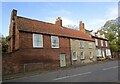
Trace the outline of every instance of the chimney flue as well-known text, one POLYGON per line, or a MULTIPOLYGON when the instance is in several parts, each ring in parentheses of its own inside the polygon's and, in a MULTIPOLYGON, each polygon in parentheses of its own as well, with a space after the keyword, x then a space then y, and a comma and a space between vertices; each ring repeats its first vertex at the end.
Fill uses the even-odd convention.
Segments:
POLYGON ((17 10, 13 9, 11 15, 11 20, 14 20, 15 18, 16 15, 17 17, 17 10))
POLYGON ((56 20, 55 24, 58 26, 62 26, 62 21, 61 17, 58 17, 56 20))
POLYGON ((80 21, 79 28, 80 31, 85 32, 84 23, 81 22, 83 21, 80 21))

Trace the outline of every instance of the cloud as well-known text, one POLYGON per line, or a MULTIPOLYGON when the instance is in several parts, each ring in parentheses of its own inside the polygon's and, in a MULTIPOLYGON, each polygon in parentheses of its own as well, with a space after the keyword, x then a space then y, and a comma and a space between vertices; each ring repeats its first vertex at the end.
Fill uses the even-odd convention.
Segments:
MULTIPOLYGON (((74 21, 70 19, 65 17, 61 17, 63 25, 63 26, 70 25, 77 25, 79 23, 76 21, 74 21)), ((58 17, 47 17, 44 19, 48 22, 55 23, 55 19, 58 17)))
POLYGON ((107 20, 108 19, 99 18, 94 19, 90 20, 92 21, 86 22, 85 27, 86 29, 90 30, 94 30, 95 32, 103 26, 107 20))
POLYGON ((118 17, 118 7, 117 6, 115 7, 109 8, 107 12, 106 17, 109 19, 114 19, 118 17))
POLYGON ((100 18, 96 18, 91 20, 92 21, 87 21, 86 24, 86 29, 91 29, 95 31, 96 31, 102 27, 105 23, 105 22, 109 20, 116 19, 118 16, 118 6, 116 2, 114 5, 109 8, 107 8, 104 16, 100 18))
MULTIPOLYGON (((61 17, 62 21, 62 25, 65 27, 68 27, 74 29, 78 29, 79 23, 78 21, 70 19, 71 18, 61 17)), ((45 21, 48 22, 55 24, 55 19, 58 17, 46 17, 45 21)))
POLYGON ((61 9, 63 10, 54 11, 53 14, 58 15, 64 16, 68 16, 72 15, 72 12, 71 12, 67 10, 61 9))

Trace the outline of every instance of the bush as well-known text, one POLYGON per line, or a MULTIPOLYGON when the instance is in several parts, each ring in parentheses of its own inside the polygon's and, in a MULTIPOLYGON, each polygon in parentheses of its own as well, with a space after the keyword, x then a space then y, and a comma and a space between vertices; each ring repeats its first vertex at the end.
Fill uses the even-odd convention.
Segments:
POLYGON ((104 61, 106 59, 104 58, 99 58, 99 61, 104 61))

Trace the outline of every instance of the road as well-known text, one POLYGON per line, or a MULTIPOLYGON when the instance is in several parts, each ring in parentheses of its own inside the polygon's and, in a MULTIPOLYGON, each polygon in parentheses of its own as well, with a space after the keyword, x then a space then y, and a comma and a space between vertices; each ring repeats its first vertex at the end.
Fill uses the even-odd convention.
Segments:
POLYGON ((70 69, 62 70, 55 71, 47 73, 44 73, 33 76, 21 78, 10 80, 5 81, 8 82, 118 82, 118 70, 119 66, 118 65, 118 61, 112 61, 108 62, 103 62, 98 64, 94 64, 80 67, 70 69))

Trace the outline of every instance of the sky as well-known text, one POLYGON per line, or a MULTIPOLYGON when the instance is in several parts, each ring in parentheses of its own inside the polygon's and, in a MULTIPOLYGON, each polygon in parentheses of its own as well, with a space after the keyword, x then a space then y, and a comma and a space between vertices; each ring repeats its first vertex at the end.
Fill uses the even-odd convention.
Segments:
POLYGON ((2 7, 0 7, 2 11, 2 22, 0 19, 0 25, 2 25, 2 30, 0 32, 2 35, 7 36, 9 33, 9 28, 11 12, 14 9, 18 10, 17 11, 17 15, 20 16, 25 17, 42 21, 53 23, 55 23, 55 21, 57 17, 61 17, 61 18, 63 22, 63 26, 69 25, 73 25, 79 26, 79 22, 81 21, 85 24, 85 28, 89 30, 97 31, 99 29, 104 25, 107 20, 109 20, 117 18, 118 14, 118 2, 2 2, 2 7))

